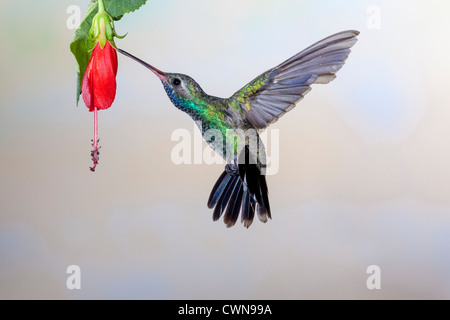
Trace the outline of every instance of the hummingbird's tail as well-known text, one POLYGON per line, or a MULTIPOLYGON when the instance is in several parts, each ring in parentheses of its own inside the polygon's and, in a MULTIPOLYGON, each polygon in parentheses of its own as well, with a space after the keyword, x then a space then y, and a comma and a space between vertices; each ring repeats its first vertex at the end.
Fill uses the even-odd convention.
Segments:
POLYGON ((236 223, 242 206, 241 221, 247 229, 252 223, 256 212, 260 221, 267 222, 271 215, 268 197, 268 190, 265 175, 261 174, 260 169, 260 164, 251 163, 249 160, 249 152, 247 146, 245 149, 245 162, 240 163, 234 168, 228 164, 224 171, 218 179, 211 192, 208 202, 208 208, 214 208, 213 216, 213 220, 216 221, 224 214, 224 221, 227 227, 231 227, 236 223))

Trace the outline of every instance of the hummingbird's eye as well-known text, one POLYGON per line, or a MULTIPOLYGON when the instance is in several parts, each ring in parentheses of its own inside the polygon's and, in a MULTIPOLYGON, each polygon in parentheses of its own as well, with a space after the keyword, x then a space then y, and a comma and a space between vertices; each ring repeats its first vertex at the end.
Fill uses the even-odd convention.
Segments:
POLYGON ((173 81, 173 85, 177 86, 181 84, 181 80, 177 78, 176 77, 173 81))

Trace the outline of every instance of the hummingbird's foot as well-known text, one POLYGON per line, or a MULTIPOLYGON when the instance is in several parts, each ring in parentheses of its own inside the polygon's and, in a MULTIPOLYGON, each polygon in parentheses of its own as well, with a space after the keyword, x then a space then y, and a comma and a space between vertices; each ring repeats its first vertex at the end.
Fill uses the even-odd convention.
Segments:
POLYGON ((99 156, 100 154, 99 149, 102 147, 98 147, 98 142, 101 140, 98 140, 94 142, 94 140, 90 140, 92 141, 93 150, 91 150, 91 157, 93 162, 93 166, 89 169, 94 173, 99 160, 99 156))
POLYGON ((226 171, 228 175, 233 176, 238 176, 239 174, 239 169, 237 165, 233 165, 227 164, 225 167, 225 171, 226 171))

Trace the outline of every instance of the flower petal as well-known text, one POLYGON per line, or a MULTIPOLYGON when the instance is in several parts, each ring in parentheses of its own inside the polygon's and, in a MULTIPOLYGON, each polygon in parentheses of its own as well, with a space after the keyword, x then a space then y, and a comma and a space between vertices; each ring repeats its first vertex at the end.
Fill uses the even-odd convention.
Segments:
POLYGON ((98 42, 91 55, 83 80, 82 86, 83 100, 90 111, 94 111, 95 108, 100 109, 108 109, 112 104, 115 98, 116 90, 116 77, 118 65, 117 60, 117 52, 108 41, 103 49, 98 42))

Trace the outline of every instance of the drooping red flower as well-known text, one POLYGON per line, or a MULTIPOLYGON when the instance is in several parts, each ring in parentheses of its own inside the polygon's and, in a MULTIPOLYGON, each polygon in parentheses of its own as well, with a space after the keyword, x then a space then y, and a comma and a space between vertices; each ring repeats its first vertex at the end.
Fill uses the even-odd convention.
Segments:
POLYGON ((115 31, 112 17, 106 12, 103 0, 98 0, 98 11, 92 21, 92 25, 88 37, 89 41, 93 48, 84 74, 81 88, 83 99, 90 112, 94 112, 94 138, 92 142, 93 149, 91 153, 92 160, 94 165, 89 169, 94 172, 99 161, 98 128, 98 110, 108 109, 112 104, 115 98, 116 90, 116 77, 118 64, 116 47, 114 43, 114 37, 123 38, 124 36, 118 36, 115 31))
POLYGON ((82 85, 82 94, 84 102, 91 112, 98 110, 108 109, 112 104, 115 98, 116 90, 116 77, 118 65, 116 49, 107 41, 102 49, 100 42, 98 42, 93 50, 84 75, 82 85))

